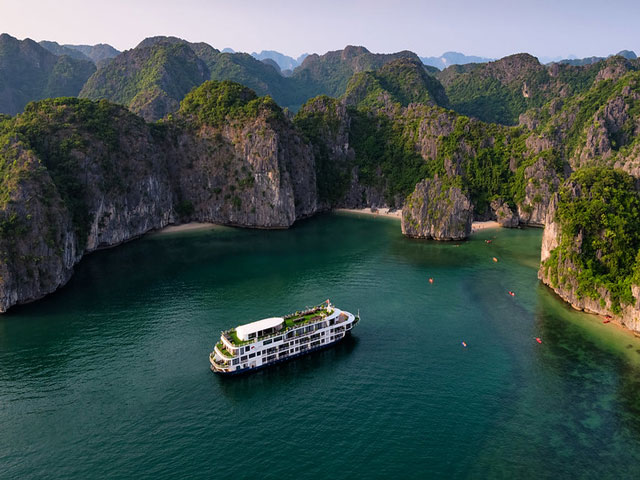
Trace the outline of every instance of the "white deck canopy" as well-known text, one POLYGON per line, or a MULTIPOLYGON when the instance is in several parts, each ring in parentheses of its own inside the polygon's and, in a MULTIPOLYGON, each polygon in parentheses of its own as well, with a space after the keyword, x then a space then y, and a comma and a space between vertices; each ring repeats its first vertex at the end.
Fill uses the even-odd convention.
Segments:
POLYGON ((239 339, 245 341, 250 339, 248 338, 253 338, 261 336, 265 334, 277 331, 281 329, 285 318, 279 317, 271 317, 236 327, 236 333, 239 339))

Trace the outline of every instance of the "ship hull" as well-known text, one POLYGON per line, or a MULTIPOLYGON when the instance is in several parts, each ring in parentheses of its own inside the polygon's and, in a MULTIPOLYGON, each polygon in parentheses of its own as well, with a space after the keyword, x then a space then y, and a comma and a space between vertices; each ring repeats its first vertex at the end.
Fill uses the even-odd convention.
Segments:
POLYGON ((233 377, 241 375, 245 375, 280 364, 293 360, 300 357, 308 355, 312 353, 331 348, 340 343, 351 334, 350 330, 344 337, 333 342, 315 347, 302 352, 292 354, 284 358, 275 360, 271 362, 254 367, 249 367, 233 371, 223 371, 217 370, 212 364, 210 368, 213 372, 223 377, 233 377))

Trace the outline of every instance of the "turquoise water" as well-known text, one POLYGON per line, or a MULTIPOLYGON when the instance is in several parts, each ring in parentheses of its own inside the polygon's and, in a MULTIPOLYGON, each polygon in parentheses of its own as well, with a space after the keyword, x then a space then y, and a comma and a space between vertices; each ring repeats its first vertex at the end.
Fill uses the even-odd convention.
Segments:
POLYGON ((568 308, 536 280, 541 230, 496 230, 483 232, 461 244, 418 241, 401 237, 397 220, 333 214, 307 220, 286 231, 258 231, 218 227, 202 231, 152 235, 113 250, 98 252, 82 261, 69 285, 43 301, 18 308, 0 318, 0 478, 266 478, 270 479, 361 478, 640 478, 640 341, 615 327, 568 308), (362 318, 352 337, 336 347, 243 378, 221 378, 208 370, 208 357, 222 329, 328 299, 345 310, 360 311, 362 318))

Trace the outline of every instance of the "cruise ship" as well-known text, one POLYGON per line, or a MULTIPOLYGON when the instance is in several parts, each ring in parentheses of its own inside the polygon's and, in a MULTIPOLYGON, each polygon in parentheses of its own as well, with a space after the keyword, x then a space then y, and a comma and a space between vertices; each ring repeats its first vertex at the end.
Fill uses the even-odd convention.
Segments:
POLYGON ((343 339, 359 321, 359 316, 336 308, 328 300, 321 305, 281 317, 268 318, 250 323, 222 332, 221 337, 210 356, 211 369, 218 374, 231 375, 249 372, 330 346, 343 339))

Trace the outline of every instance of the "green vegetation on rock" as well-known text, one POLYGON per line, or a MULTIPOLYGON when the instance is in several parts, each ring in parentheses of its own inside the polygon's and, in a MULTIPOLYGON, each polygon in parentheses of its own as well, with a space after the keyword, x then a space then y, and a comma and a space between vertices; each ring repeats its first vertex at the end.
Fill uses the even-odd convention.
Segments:
MULTIPOLYGON (((11 134, 16 136, 23 144, 36 153, 47 169, 62 199, 70 212, 81 246, 86 240, 91 219, 88 211, 86 186, 83 180, 83 172, 87 167, 81 164, 77 152, 88 151, 97 146, 89 144, 86 137, 81 132, 69 128, 70 124, 80 125, 82 130, 101 140, 107 148, 114 150, 118 147, 118 133, 115 127, 116 119, 123 108, 104 101, 96 102, 74 98, 57 98, 28 104, 23 115, 18 116, 10 123, 11 134)), ((118 183, 117 172, 113 171, 111 183, 118 183)))
POLYGON ((586 90, 592 85, 597 74, 599 65, 591 65, 583 67, 556 64, 548 66, 541 65, 536 58, 526 54, 516 54, 496 61, 483 64, 454 65, 435 75, 443 83, 452 108, 459 112, 485 121, 509 125, 517 124, 519 115, 531 108, 541 107, 551 99, 566 97, 586 90))
POLYGON ((560 190, 556 216, 561 229, 558 248, 554 249, 542 267, 550 272, 551 283, 560 286, 574 283, 576 295, 603 301, 602 288, 606 290, 615 312, 619 312, 621 304, 632 304, 631 284, 640 284, 640 263, 638 256, 640 249, 640 198, 634 184, 634 178, 619 170, 614 170, 604 167, 590 167, 575 172, 560 190))
POLYGON ((282 110, 269 96, 259 97, 252 90, 237 83, 229 81, 209 81, 193 90, 185 97, 180 106, 179 115, 186 118, 195 118, 201 124, 212 126, 221 126, 226 122, 237 120, 243 120, 255 118, 263 114, 270 120, 284 119, 282 110))
POLYGON ((161 118, 169 112, 177 110, 180 101, 190 90, 204 82, 208 78, 206 67, 186 43, 158 42, 148 47, 137 48, 123 53, 93 75, 87 82, 80 93, 80 97, 92 99, 105 99, 128 106, 133 111, 150 120, 161 118))

